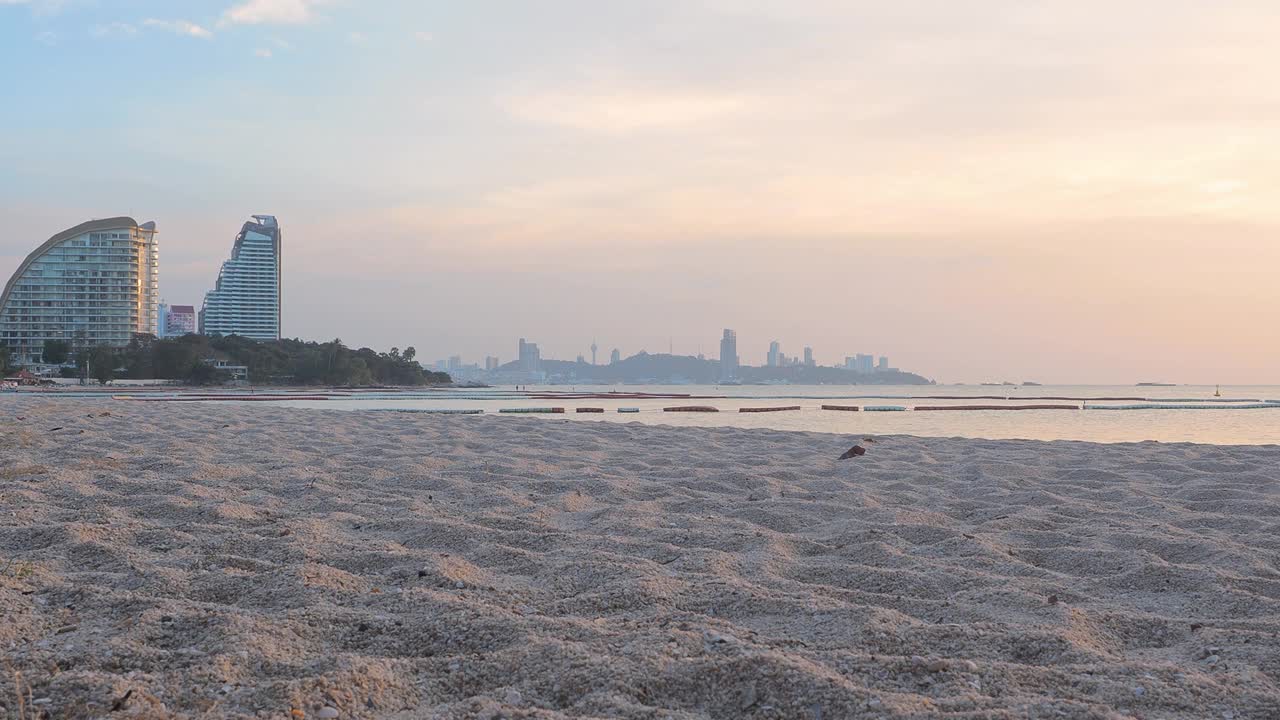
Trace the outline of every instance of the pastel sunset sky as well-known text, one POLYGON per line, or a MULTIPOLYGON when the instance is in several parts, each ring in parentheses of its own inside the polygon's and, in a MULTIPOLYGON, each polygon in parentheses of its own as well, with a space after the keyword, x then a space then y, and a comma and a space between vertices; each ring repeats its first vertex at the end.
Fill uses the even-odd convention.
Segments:
POLYGON ((647 0, 623 3, 594 0, 0 0, 0 282, 40 241, 86 219, 124 214, 157 222, 161 233, 161 291, 170 303, 199 305, 242 222, 255 212, 278 215, 285 235, 285 334, 378 347, 414 345, 427 362, 451 354, 513 358, 517 336, 540 342, 545 356, 571 359, 597 339, 603 350, 717 354, 721 328, 736 328, 744 362, 762 364, 770 339, 797 355, 806 343, 826 365, 858 351, 889 355, 894 365, 945 381, 1280 383, 1280 4, 1273 0, 647 0))

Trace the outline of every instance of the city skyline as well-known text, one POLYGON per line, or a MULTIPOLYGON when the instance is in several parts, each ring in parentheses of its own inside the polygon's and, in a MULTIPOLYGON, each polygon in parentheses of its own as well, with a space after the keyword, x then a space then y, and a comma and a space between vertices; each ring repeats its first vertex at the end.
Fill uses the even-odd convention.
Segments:
POLYGON ((228 218, 262 207, 288 220, 291 241, 282 323, 286 335, 378 347, 414 343, 427 357, 484 356, 522 333, 537 337, 548 357, 590 356, 583 336, 596 331, 601 347, 711 349, 707 328, 734 326, 744 339, 778 340, 794 354, 808 343, 830 364, 841 353, 883 348, 896 362, 948 380, 974 382, 999 378, 1122 383, 1140 381, 1259 383, 1274 381, 1280 338, 1261 329, 1280 309, 1277 179, 1280 88, 1274 83, 1273 2, 1234 0, 1208 5, 1155 2, 1022 4, 985 0, 966 3, 664 1, 627 6, 584 3, 446 5, 390 0, 377 5, 303 0, 139 0, 129 3, 0 2, 0 81, 17 112, 0 115, 0 209, 8 223, 0 244, 0 270, 7 272, 54 229, 123 212, 154 217, 166 231, 162 296, 198 306, 225 256, 228 218))
MULTIPOLYGON (((273 275, 273 287, 276 294, 274 303, 268 308, 258 308, 253 314, 267 312, 275 317, 275 337, 259 337, 254 339, 280 339, 279 322, 281 311, 278 288, 282 286, 279 260, 280 244, 280 231, 275 216, 254 215, 252 221, 246 223, 237 237, 232 259, 225 263, 219 277, 219 286, 222 279, 221 275, 227 271, 228 264, 236 265, 236 255, 246 238, 265 242, 273 248, 270 267, 265 268, 273 275)), ((736 331, 726 329, 721 344, 721 352, 723 356, 726 341, 731 340, 735 352, 733 366, 735 370, 741 364, 748 367, 782 367, 796 365, 823 366, 815 357, 813 348, 806 343, 803 348, 803 357, 786 355, 782 350, 782 344, 776 340, 769 341, 765 360, 758 366, 754 366, 749 363, 742 364, 740 355, 736 355, 737 345, 736 331)), ((191 306, 168 305, 162 300, 157 300, 160 296, 158 290, 158 264, 152 273, 151 304, 155 308, 150 315, 155 334, 161 337, 171 336, 175 334, 166 327, 166 312, 176 309, 191 311, 191 306)), ((825 366, 853 370, 860 373, 882 372, 898 369, 889 367, 887 357, 864 353, 844 356, 844 362, 834 362, 825 366)), ((525 353, 526 341, 521 337, 516 360, 521 366, 521 372, 537 372, 542 352, 535 342, 527 345, 533 359, 527 363, 525 353)), ((478 370, 482 363, 465 363, 460 355, 450 355, 447 360, 438 360, 433 363, 423 360, 423 366, 446 370, 463 369, 478 370)), ((74 229, 58 234, 63 238, 78 234, 79 229, 103 223, 118 225, 127 217, 107 221, 89 221, 74 229)), ((667 336, 668 354, 692 357, 703 358, 701 341, 697 342, 698 352, 673 352, 674 340, 672 336, 667 336)), ((501 360, 501 354, 491 356, 484 354, 482 362, 486 372, 506 363, 501 360)), ((1000 377, 1006 380, 1012 376, 987 375, 979 380, 960 380, 944 379, 943 382, 989 382, 1000 377)), ((591 364, 596 365, 597 339, 593 334, 588 348, 592 354, 591 364)), ((615 346, 609 362, 617 362, 622 356, 619 349, 615 346)), ((721 380, 736 380, 734 373, 721 374, 721 380)), ((262 263, 260 258, 249 262, 257 271, 262 263)), ((581 363, 586 362, 584 355, 579 350, 575 361, 581 363)), ((185 317, 178 321, 182 328, 189 327, 189 322, 185 317)), ((206 294, 206 304, 209 297, 217 294, 217 287, 206 294)), ((429 349, 422 357, 431 356, 429 341, 422 346, 429 349)), ((206 334, 202 323, 193 331, 206 334)), ((155 222, 150 222, 146 225, 154 235, 155 222)), ((646 347, 640 347, 631 354, 647 352, 646 347)), ((251 335, 243 331, 234 334, 251 335)), ((16 273, 10 284, 17 279, 16 273)), ((1116 384, 1128 384, 1123 381, 1116 384)), ((302 338, 313 340, 317 338, 302 338)))
MULTIPOLYGON (((777 341, 771 341, 765 361, 759 364, 742 363, 738 350, 736 330, 724 328, 720 343, 720 354, 714 357, 707 357, 701 352, 675 352, 669 347, 667 352, 650 353, 646 348, 638 348, 625 357, 618 347, 613 349, 607 362, 599 363, 593 354, 599 347, 594 336, 590 347, 594 357, 588 361, 584 353, 578 352, 572 362, 591 365, 614 364, 642 353, 658 355, 669 354, 681 357, 695 357, 717 363, 721 366, 720 380, 735 380, 739 367, 830 367, 847 369, 865 373, 897 370, 890 367, 888 357, 860 353, 846 355, 834 362, 824 364, 818 360, 811 346, 805 345, 801 356, 787 356, 777 341), (732 359, 727 366, 724 361, 725 356, 732 359)), ((501 355, 484 355, 482 361, 469 362, 463 355, 451 354, 444 358, 423 362, 439 370, 494 371, 503 366, 516 366, 520 372, 533 373, 541 370, 541 363, 543 359, 570 362, 567 358, 544 357, 538 344, 521 337, 517 342, 516 357, 504 361, 501 355)))

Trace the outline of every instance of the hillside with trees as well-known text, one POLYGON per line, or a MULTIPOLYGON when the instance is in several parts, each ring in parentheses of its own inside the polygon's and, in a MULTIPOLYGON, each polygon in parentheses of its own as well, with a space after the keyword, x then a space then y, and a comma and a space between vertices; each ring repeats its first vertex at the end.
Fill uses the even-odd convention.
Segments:
MULTIPOLYGON (((67 348, 67 355, 75 359, 76 369, 67 368, 63 373, 69 377, 89 377, 104 383, 116 378, 144 380, 151 379, 175 380, 197 385, 221 384, 231 378, 217 364, 247 367, 249 379, 253 384, 323 386, 416 386, 449 384, 452 380, 447 373, 426 371, 416 360, 416 352, 413 347, 381 353, 369 348, 350 349, 337 339, 323 343, 293 339, 274 341, 258 341, 238 336, 205 336, 190 334, 182 337, 161 339, 149 334, 138 334, 126 348, 118 349, 100 346, 73 353, 67 348)), ((57 356, 63 349, 55 346, 52 353, 57 356)))

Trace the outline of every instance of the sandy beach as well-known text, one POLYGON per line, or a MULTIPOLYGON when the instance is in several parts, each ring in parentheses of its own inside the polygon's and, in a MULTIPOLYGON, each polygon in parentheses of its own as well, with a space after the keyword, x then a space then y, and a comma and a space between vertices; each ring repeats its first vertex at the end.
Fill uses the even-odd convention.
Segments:
POLYGON ((530 418, 293 410, 274 407, 0 397, 0 717, 545 718, 1026 718, 1280 718, 1280 447, 1008 441, 849 436, 742 429, 677 428, 530 418), (868 449, 864 457, 836 460, 855 442, 868 449))

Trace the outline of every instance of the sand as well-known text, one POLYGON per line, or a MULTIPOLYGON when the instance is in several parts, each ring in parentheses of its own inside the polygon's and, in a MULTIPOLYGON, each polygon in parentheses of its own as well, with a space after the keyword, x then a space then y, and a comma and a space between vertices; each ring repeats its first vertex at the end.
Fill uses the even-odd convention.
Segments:
POLYGON ((1280 718, 1280 448, 1174 445, 851 437, 758 430, 675 428, 518 417, 451 417, 257 407, 0 397, 0 704, 0 716, 26 717, 660 718, 1280 718), (865 457, 836 461, 855 440, 869 449, 865 457))

